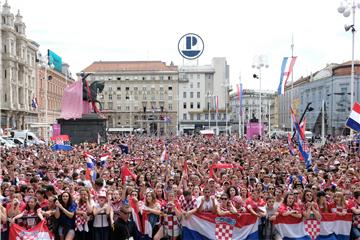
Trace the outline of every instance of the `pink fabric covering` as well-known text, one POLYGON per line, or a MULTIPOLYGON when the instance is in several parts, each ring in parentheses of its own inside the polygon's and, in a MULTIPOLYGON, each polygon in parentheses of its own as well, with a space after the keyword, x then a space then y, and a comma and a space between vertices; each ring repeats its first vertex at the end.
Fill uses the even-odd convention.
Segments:
POLYGON ((92 110, 90 102, 86 101, 83 101, 83 108, 82 112, 83 114, 87 114, 91 113, 91 108, 92 110))
POLYGON ((75 119, 80 118, 82 117, 83 107, 83 92, 82 81, 78 80, 64 89, 64 94, 62 98, 61 107, 61 113, 60 118, 67 119, 75 119))

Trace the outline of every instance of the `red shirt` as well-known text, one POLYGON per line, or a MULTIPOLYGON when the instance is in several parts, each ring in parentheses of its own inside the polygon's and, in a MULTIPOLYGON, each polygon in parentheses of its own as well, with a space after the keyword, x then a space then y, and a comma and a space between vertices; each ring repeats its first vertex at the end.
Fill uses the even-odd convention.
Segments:
POLYGON ((292 206, 288 206, 283 203, 282 203, 279 208, 278 210, 281 215, 282 215, 287 212, 293 210, 298 211, 299 213, 301 212, 300 208, 297 203, 293 203, 295 204, 292 206))
POLYGON ((266 205, 266 202, 262 199, 260 198, 259 197, 257 201, 253 200, 251 197, 247 198, 246 203, 245 201, 246 207, 248 210, 250 205, 251 207, 254 211, 258 211, 260 206, 261 207, 262 207, 266 205))

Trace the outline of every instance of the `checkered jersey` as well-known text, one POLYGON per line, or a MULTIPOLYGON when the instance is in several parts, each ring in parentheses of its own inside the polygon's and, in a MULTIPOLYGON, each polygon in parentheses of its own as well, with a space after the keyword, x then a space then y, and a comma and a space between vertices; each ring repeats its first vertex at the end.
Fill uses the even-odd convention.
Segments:
POLYGON ((308 219, 310 220, 305 220, 304 223, 305 227, 305 231, 308 233, 312 240, 314 240, 319 236, 320 232, 320 221, 313 219, 308 219))
POLYGON ((166 228, 170 231, 175 230, 177 231, 179 228, 179 222, 176 215, 175 208, 174 210, 175 206, 176 205, 172 206, 169 204, 167 204, 161 208, 161 210, 165 215, 163 218, 163 223, 166 228))
POLYGON ((192 196, 191 195, 191 199, 190 201, 186 201, 185 197, 182 195, 181 195, 178 200, 180 204, 181 209, 186 212, 196 208, 196 198, 192 196))

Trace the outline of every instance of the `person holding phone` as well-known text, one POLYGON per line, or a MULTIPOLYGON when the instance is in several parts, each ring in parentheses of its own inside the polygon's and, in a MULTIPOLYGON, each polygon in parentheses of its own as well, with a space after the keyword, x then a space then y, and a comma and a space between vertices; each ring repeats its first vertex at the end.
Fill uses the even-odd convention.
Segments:
POLYGON ((285 195, 283 203, 280 205, 279 210, 278 209, 280 215, 285 216, 291 216, 297 218, 302 218, 301 210, 300 209, 297 203, 296 203, 294 194, 291 192, 289 192, 285 195))

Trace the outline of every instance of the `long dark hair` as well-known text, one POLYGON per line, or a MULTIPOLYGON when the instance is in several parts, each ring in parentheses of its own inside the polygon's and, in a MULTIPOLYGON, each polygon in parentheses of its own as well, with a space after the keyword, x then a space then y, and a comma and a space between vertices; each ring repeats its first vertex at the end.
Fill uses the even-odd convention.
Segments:
POLYGON ((68 192, 64 192, 61 194, 60 195, 58 199, 61 204, 64 208, 68 210, 72 204, 73 202, 73 200, 71 194, 68 192), (66 205, 65 203, 64 203, 62 198, 64 194, 68 194, 69 195, 69 199, 66 205))
POLYGON ((35 202, 34 211, 35 213, 40 207, 39 203, 35 197, 30 197, 28 200, 28 201, 25 208, 26 211, 30 211, 31 210, 29 205, 29 201, 32 200, 36 201, 35 202))
MULTIPOLYGON (((284 197, 283 202, 286 206, 290 206, 288 204, 288 198, 291 194, 293 196, 295 195, 291 192, 287 192, 289 193, 286 193, 285 197, 284 197)), ((293 207, 296 201, 295 197, 294 196, 294 201, 292 205, 289 207, 293 207)))
POLYGON ((226 192, 229 197, 231 196, 230 193, 230 189, 235 189, 235 196, 238 196, 239 194, 239 193, 238 189, 234 186, 230 186, 230 188, 229 186, 226 192))

